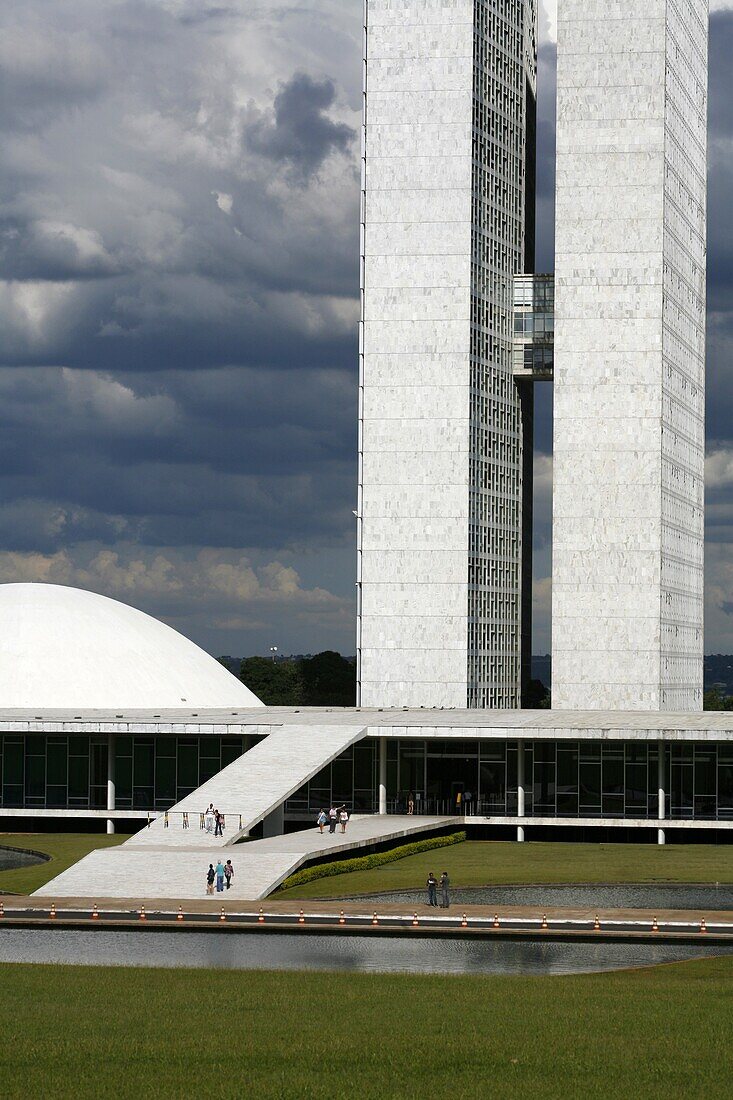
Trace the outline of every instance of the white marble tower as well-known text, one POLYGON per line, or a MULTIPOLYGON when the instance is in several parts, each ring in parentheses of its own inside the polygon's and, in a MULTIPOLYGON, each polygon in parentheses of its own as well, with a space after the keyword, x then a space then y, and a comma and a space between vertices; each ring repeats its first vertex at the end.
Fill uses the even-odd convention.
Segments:
POLYGON ((553 709, 697 710, 702 706, 707 47, 707 0, 560 0, 558 7, 558 56, 553 586, 553 709))
POLYGON ((359 505, 358 509, 359 699, 362 706, 517 707, 519 702, 522 601, 522 403, 512 376, 512 280, 515 273, 531 269, 533 248, 536 39, 534 0, 365 0, 365 110, 363 178, 359 505))

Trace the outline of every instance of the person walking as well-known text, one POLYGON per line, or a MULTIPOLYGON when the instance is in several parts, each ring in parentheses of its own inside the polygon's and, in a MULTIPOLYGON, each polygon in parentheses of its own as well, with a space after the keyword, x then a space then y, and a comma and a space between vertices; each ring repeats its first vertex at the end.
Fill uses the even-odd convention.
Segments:
POLYGON ((224 866, 220 859, 216 866, 216 892, 223 892, 224 888, 224 866))
POLYGON ((210 864, 206 877, 206 891, 207 895, 212 895, 214 892, 214 886, 216 875, 213 864, 210 864))
POLYGON ((436 907, 438 903, 437 900, 437 881, 433 872, 430 872, 427 879, 428 901, 428 905, 431 906, 436 907))
POLYGON ((448 909, 450 906, 450 898, 449 894, 450 886, 450 879, 447 871, 444 871, 441 875, 440 881, 441 897, 441 907, 448 909))
POLYGON ((414 796, 412 792, 408 793, 407 807, 407 811, 408 815, 414 815, 414 796))
POLYGON ((343 835, 346 831, 346 827, 348 822, 348 812, 345 805, 342 805, 339 811, 339 821, 341 825, 341 831, 343 835))
POLYGON ((323 808, 321 809, 318 815, 317 820, 317 824, 320 830, 320 833, 323 834, 324 827, 328 822, 328 816, 323 808))
POLYGON ((231 881, 234 876, 234 869, 230 859, 228 859, 224 867, 224 873, 226 884, 226 889, 229 890, 231 886, 231 881))
POLYGON ((329 810, 329 834, 335 834, 338 821, 338 812, 335 806, 331 806, 329 810))
POLYGON ((217 808, 214 812, 215 822, 215 831, 214 836, 223 836, 223 814, 222 816, 217 808))
POLYGON ((205 831, 210 834, 213 830, 215 821, 213 802, 205 812, 205 831))

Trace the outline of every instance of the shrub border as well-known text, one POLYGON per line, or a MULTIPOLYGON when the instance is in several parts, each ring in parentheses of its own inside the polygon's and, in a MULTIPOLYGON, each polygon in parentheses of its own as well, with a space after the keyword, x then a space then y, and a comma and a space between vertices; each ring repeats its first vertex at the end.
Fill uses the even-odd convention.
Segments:
POLYGON ((300 886, 321 878, 339 875, 355 871, 372 869, 420 853, 442 848, 464 842, 467 834, 464 830, 444 836, 430 838, 405 844, 383 852, 313 866, 297 871, 286 879, 278 888, 278 892, 300 886))

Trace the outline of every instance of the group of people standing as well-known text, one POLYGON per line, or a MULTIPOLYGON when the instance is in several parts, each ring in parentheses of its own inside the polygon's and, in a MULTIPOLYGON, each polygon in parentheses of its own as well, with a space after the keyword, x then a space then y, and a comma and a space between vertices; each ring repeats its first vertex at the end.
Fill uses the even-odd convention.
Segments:
POLYGON ((215 890, 222 893, 225 888, 230 889, 232 880, 234 876, 234 868, 229 858, 224 865, 219 859, 216 866, 210 864, 206 876, 206 891, 207 895, 213 895, 215 890))
POLYGON ((214 836, 223 836, 223 829, 225 822, 224 814, 220 813, 219 809, 215 809, 212 802, 203 815, 203 825, 207 833, 214 833, 214 836))
POLYGON ((429 873, 426 884, 428 892, 428 905, 436 907, 439 905, 438 900, 438 888, 441 893, 440 907, 449 908, 450 904, 450 880, 447 870, 441 874, 440 880, 437 880, 433 872, 429 873))
POLYGON ((322 835, 326 825, 328 825, 330 834, 334 834, 338 825, 340 824, 342 833, 345 833, 349 818, 349 814, 345 805, 339 806, 331 806, 328 811, 322 808, 319 813, 317 819, 317 824, 322 835))

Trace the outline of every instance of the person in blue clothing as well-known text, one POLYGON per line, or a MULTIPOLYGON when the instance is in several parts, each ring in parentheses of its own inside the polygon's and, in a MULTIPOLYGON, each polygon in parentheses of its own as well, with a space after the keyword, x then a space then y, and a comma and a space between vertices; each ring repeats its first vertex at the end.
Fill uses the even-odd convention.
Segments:
POLYGON ((216 866, 216 888, 217 892, 223 892, 224 888, 224 881, 225 873, 224 866, 220 859, 216 866))

